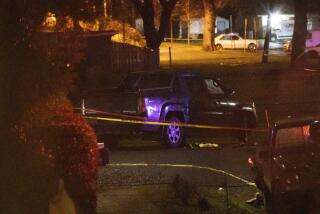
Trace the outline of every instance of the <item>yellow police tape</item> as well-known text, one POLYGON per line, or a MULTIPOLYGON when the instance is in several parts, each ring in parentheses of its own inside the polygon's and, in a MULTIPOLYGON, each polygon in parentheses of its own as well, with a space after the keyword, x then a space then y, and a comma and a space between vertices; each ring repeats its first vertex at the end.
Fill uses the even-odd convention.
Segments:
MULTIPOLYGON (((173 123, 166 122, 150 121, 146 121, 134 120, 117 118, 107 117, 100 117, 84 116, 84 118, 89 119, 114 122, 124 123, 137 124, 154 125, 169 126, 173 124, 173 123)), ((173 125, 190 128, 210 129, 222 129, 226 130, 243 131, 263 132, 267 132, 270 130, 266 129, 260 129, 244 128, 234 127, 220 126, 202 125, 196 124, 180 123, 176 123, 173 125)))
POLYGON ((167 167, 187 168, 200 169, 207 170, 211 172, 221 173, 222 174, 231 177, 244 183, 249 186, 257 187, 256 186, 256 184, 245 179, 240 177, 233 174, 220 169, 217 169, 209 167, 195 165, 191 165, 173 164, 156 164, 138 163, 117 163, 113 164, 109 164, 106 166, 113 167, 146 167, 150 166, 167 167))

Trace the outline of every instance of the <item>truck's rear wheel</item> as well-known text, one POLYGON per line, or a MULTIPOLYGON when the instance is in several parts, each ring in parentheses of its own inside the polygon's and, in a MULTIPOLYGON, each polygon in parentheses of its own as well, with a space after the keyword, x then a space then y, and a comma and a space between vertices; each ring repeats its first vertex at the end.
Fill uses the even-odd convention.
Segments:
POLYGON ((183 127, 179 125, 182 121, 177 117, 175 116, 171 116, 165 121, 170 123, 170 125, 164 127, 164 140, 167 146, 171 148, 176 148, 182 146, 184 142, 184 132, 183 127))

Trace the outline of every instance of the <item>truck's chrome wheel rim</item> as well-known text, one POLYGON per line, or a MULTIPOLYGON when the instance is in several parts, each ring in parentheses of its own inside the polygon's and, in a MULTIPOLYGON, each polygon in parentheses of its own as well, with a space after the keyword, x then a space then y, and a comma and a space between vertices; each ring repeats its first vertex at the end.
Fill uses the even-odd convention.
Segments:
POLYGON ((176 144, 180 142, 179 141, 181 136, 181 130, 177 123, 176 124, 175 122, 170 124, 167 130, 168 137, 170 141, 172 144, 176 144))

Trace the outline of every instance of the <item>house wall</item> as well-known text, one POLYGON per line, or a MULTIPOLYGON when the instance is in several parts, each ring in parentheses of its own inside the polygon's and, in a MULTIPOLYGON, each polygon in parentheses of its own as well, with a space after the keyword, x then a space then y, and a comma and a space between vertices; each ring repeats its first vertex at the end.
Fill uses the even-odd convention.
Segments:
MULTIPOLYGON (((194 19, 191 19, 190 27, 190 31, 191 37, 198 37, 203 34, 203 18, 198 18, 194 19)), ((229 20, 222 17, 217 16, 216 19, 216 24, 215 33, 224 33, 228 31, 229 29, 229 20)))
MULTIPOLYGON (((186 38, 188 29, 187 22, 179 20, 175 20, 172 22, 173 28, 173 37, 176 38, 186 38)), ((203 32, 203 18, 193 18, 195 19, 191 19, 190 26, 190 31, 191 37, 195 39, 198 38, 202 38, 203 32)), ((217 16, 216 20, 216 24, 215 33, 225 33, 229 31, 229 20, 222 17, 217 16)), ((143 22, 141 18, 137 19, 136 18, 135 25, 136 29, 141 33, 143 34, 143 22)), ((170 37, 170 27, 167 32, 167 37, 170 37)))

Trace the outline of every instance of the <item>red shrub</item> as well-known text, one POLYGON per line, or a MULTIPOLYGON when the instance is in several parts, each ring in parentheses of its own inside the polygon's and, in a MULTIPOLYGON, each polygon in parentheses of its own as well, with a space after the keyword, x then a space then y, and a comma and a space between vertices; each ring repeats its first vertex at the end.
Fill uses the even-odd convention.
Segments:
POLYGON ((41 128, 41 135, 40 139, 43 144, 43 152, 52 162, 57 172, 64 180, 68 192, 79 207, 86 213, 95 213, 96 203, 96 188, 97 168, 96 164, 97 142, 94 132, 81 116, 70 111, 65 111, 57 114, 53 121, 52 120, 48 127, 41 128))

